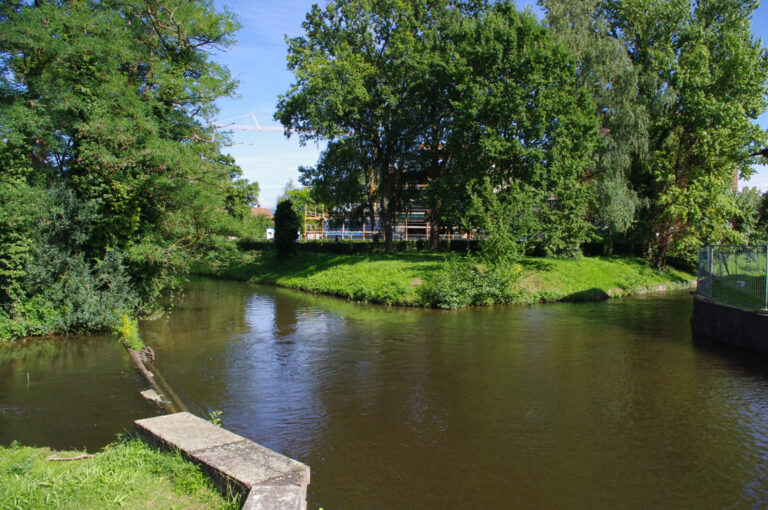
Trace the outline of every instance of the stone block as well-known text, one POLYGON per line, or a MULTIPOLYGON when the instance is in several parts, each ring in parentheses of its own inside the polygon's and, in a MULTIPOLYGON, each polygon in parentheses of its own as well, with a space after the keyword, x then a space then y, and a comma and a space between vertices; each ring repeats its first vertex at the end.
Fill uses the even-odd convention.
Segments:
POLYGON ((195 457, 202 462, 209 466, 214 466, 232 478, 248 487, 252 487, 269 481, 271 485, 301 485, 306 486, 309 482, 309 470, 307 466, 253 442, 246 440, 195 452, 195 457))
POLYGON ((298 487, 266 486, 259 486, 252 489, 247 498, 242 510, 271 510, 275 509, 296 510, 306 510, 306 496, 305 491, 298 487))
POLYGON ((302 510, 306 508, 306 490, 310 480, 310 471, 308 466, 271 450, 186 412, 135 421, 135 425, 140 435, 149 441, 180 450, 182 454, 202 467, 226 494, 233 490, 248 494, 244 508, 254 510, 302 510))
POLYGON ((209 422, 187 412, 183 412, 135 421, 135 425, 141 435, 149 434, 170 446, 184 451, 188 453, 245 440, 243 437, 216 426, 209 422))

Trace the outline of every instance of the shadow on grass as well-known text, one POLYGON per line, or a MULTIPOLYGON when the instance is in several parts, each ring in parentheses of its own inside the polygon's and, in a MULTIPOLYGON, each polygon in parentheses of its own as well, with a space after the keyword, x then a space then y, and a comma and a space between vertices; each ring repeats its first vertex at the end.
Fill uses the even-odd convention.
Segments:
POLYGON ((554 265, 550 262, 542 259, 524 258, 520 260, 520 265, 526 270, 534 271, 547 272, 553 269, 554 265))
POLYGON ((586 290, 580 291, 567 295, 560 300, 570 302, 594 302, 606 300, 610 297, 604 290, 597 288, 592 288, 586 290))
POLYGON ((606 257, 607 260, 635 269, 640 275, 649 273, 656 274, 661 273, 669 280, 676 283, 686 283, 688 280, 681 271, 674 271, 672 267, 667 266, 662 268, 655 267, 645 259, 639 258, 627 258, 619 256, 606 257))
POLYGON ((316 274, 340 267, 347 266, 351 267, 360 263, 384 261, 403 262, 409 265, 409 269, 425 273, 438 271, 444 258, 442 254, 426 253, 404 253, 392 255, 370 254, 354 255, 298 252, 289 256, 280 257, 273 251, 264 251, 256 262, 244 264, 233 264, 218 272, 218 276, 242 281, 251 280, 267 283, 273 283, 282 278, 309 278, 316 274))

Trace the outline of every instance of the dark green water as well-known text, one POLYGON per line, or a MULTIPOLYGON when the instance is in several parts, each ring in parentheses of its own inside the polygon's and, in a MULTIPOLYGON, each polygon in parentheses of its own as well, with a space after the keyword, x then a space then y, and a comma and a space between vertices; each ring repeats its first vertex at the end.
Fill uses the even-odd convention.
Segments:
MULTIPOLYGON (((195 280, 170 317, 142 324, 142 335, 157 353, 157 366, 193 412, 204 416, 208 410, 222 410, 224 427, 311 465, 310 507, 336 508, 707 508, 768 506, 768 365, 762 360, 693 343, 690 331, 691 298, 687 293, 595 303, 493 308, 457 311, 389 310, 271 288, 208 280, 195 280)), ((112 339, 92 337, 41 343, 42 347, 15 350, 0 365, 0 441, 98 448, 138 418, 159 412, 136 396, 144 386, 112 339)))

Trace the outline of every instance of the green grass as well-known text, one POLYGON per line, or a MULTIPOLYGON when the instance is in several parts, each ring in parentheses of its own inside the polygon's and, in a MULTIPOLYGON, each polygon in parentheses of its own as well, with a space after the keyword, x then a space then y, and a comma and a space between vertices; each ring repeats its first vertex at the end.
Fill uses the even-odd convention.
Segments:
POLYGON ((712 287, 712 298, 716 301, 737 306, 749 308, 761 309, 765 307, 766 285, 766 277, 763 275, 751 275, 742 274, 738 275, 720 276, 714 279, 712 287))
MULTIPOLYGON (((434 297, 435 292, 447 292, 456 288, 467 289, 467 281, 457 281, 474 272, 456 270, 456 261, 462 262, 464 256, 456 255, 453 264, 448 263, 447 255, 421 252, 405 253, 393 255, 346 255, 300 252, 290 258, 278 259, 273 251, 265 251, 248 261, 235 263, 215 270, 197 267, 195 273, 236 280, 270 284, 317 293, 339 296, 356 301, 411 306, 431 306, 440 301, 434 297)), ((642 259, 621 257, 583 257, 577 259, 523 258, 515 269, 511 292, 484 292, 483 296, 503 295, 506 302, 527 303, 563 300, 593 300, 611 296, 629 295, 662 286, 683 287, 695 279, 694 275, 672 269, 657 270, 642 259)), ((482 274, 486 269, 476 264, 474 273, 482 274)), ((472 282, 497 280, 489 279, 476 279, 472 282)), ((488 303, 493 301, 482 297, 481 302, 488 303)))
POLYGON ((177 453, 157 451, 139 440, 122 440, 107 447, 90 459, 56 462, 45 461, 48 456, 69 457, 83 452, 53 452, 46 448, 23 447, 16 445, 0 448, 0 509, 35 508, 61 509, 118 508, 145 509, 203 509, 216 508, 235 509, 240 507, 239 501, 228 501, 218 493, 213 484, 197 467, 187 462, 177 453))
POLYGON ((577 259, 535 258, 528 258, 523 261, 524 270, 520 285, 525 296, 534 301, 578 300, 590 300, 636 294, 664 286, 671 288, 687 287, 689 282, 696 279, 695 275, 672 268, 659 269, 651 266, 643 259, 639 258, 615 256, 611 257, 582 257, 577 259))

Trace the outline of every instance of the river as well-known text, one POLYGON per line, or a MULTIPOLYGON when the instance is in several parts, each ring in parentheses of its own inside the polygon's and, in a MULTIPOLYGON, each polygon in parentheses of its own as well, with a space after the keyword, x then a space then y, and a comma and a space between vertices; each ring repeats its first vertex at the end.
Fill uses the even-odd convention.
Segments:
MULTIPOLYGON (((493 307, 453 311, 390 309, 243 283, 194 279, 168 317, 141 323, 141 334, 156 352, 158 368, 193 412, 204 417, 208 411, 221 410, 224 427, 310 465, 309 509, 550 508, 718 508, 768 505, 768 364, 762 359, 693 342, 690 330, 691 296, 684 292, 592 303, 563 303, 521 307, 493 307)), ((35 341, 0 353, 0 442, 97 449, 132 427, 132 420, 161 413, 137 395, 146 386, 112 337, 95 335, 35 341)))

